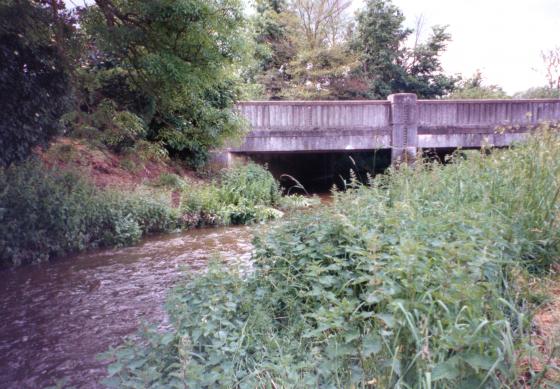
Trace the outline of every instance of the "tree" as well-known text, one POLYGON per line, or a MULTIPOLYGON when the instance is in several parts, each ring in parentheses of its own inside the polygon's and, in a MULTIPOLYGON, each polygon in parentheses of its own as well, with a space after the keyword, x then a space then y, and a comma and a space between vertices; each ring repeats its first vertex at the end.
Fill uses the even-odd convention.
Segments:
POLYGON ((63 54, 57 44, 56 34, 67 34, 65 30, 55 31, 56 22, 53 18, 52 10, 39 3, 29 0, 5 1, 0 6, 0 82, 0 103, 2 107, 0 111, 0 165, 9 165, 27 158, 35 146, 46 144, 60 129, 59 120, 68 107, 70 100, 70 80, 63 54))
POLYGON ((505 91, 500 87, 496 85, 485 85, 483 76, 481 72, 477 71, 471 78, 460 80, 455 89, 448 97, 451 99, 505 99, 509 97, 505 91))
POLYGON ((541 87, 534 87, 522 92, 516 93, 515 98, 560 98, 560 47, 557 48, 542 52, 542 58, 545 70, 546 85, 541 87))
POLYGON ((446 31, 446 27, 436 26, 432 28, 432 33, 425 43, 417 43, 410 49, 405 43, 414 30, 403 27, 404 15, 390 0, 368 0, 364 10, 358 14, 357 36, 354 43, 355 50, 361 54, 361 73, 368 79, 370 84, 368 96, 372 98, 384 98, 391 93, 404 92, 415 93, 422 98, 432 98, 444 96, 453 89, 457 79, 444 74, 439 58, 447 46, 450 36, 446 31))
POLYGON ((293 0, 290 7, 299 19, 299 29, 305 39, 305 46, 311 50, 324 46, 333 47, 337 45, 345 36, 345 26, 348 22, 346 13, 352 1, 344 0, 293 0))
POLYGON ((560 90, 560 47, 555 48, 542 53, 542 57, 545 67, 547 84, 548 88, 560 90))
POLYGON ((236 65, 245 54, 245 42, 244 20, 241 4, 236 0, 174 0, 162 1, 140 0, 96 0, 96 5, 83 10, 81 19, 89 40, 90 49, 88 67, 96 80, 91 90, 97 104, 110 100, 115 113, 129 111, 144 122, 149 140, 162 142, 172 155, 184 158, 194 165, 198 165, 204 161, 208 150, 220 146, 223 140, 237 134, 241 128, 241 121, 235 113, 234 106, 238 91, 236 84, 236 65), (111 96, 111 85, 117 85, 122 92, 111 96))
POLYGON ((356 97, 353 90, 357 85, 350 76, 358 65, 357 56, 350 49, 348 43, 350 28, 350 20, 347 13, 350 2, 339 0, 295 0, 288 2, 278 2, 267 0, 260 0, 257 4, 257 40, 264 48, 259 67, 255 71, 255 80, 263 84, 266 97, 274 99, 335 99, 356 97))
POLYGON ((253 21, 255 28, 256 54, 256 65, 250 69, 245 76, 247 81, 260 83, 263 87, 264 94, 270 98, 281 98, 283 90, 289 87, 291 76, 286 72, 289 63, 294 59, 298 50, 298 41, 294 32, 297 21, 295 17, 289 10, 286 2, 277 0, 257 0, 257 13, 253 21))

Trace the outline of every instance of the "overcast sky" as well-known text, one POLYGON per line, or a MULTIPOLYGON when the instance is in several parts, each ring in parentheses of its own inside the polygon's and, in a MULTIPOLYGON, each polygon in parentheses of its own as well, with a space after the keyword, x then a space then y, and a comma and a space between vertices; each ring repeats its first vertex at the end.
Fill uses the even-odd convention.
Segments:
MULTIPOLYGON (((477 69, 481 70, 487 82, 500 85, 510 94, 534 86, 540 86, 546 84, 542 64, 541 51, 560 46, 560 0, 392 0, 404 13, 410 26, 414 26, 417 18, 423 14, 425 21, 425 31, 429 32, 429 26, 437 24, 449 25, 452 41, 442 59, 445 70, 449 73, 461 73, 466 76, 472 75, 477 69)), ((353 8, 358 8, 363 4, 363 0, 354 0, 353 8)))
MULTIPOLYGON (((425 33, 429 32, 429 27, 436 24, 449 25, 452 41, 442 59, 445 71, 452 74, 460 73, 467 77, 471 76, 477 69, 481 70, 487 83, 500 85, 509 93, 514 93, 531 87, 545 85, 545 77, 541 52, 560 46, 560 0, 392 0, 404 12, 409 26, 414 27, 419 16, 424 16, 425 33)), ((358 9, 364 4, 364 0, 353 0, 353 8, 358 9)), ((72 0, 80 5, 85 0, 72 0)), ((249 4, 252 0, 244 0, 249 4)), ((65 0, 67 4, 71 1, 65 0)))

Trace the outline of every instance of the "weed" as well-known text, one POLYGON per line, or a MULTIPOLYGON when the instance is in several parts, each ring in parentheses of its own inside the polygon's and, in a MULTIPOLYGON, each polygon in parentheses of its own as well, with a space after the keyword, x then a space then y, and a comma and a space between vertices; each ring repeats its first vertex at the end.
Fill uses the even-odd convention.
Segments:
MULTIPOLYGON (((109 385, 120 387, 232 387, 236 388, 277 387, 481 388, 521 387, 518 361, 532 351, 526 337, 530 329, 530 307, 520 275, 546 270, 559 254, 560 136, 546 131, 513 149, 470 155, 445 166, 420 162, 414 167, 404 166, 372 181, 368 187, 350 181, 346 193, 336 193, 334 205, 280 224, 255 241, 255 271, 245 276, 212 265, 207 273, 182 282, 169 299, 168 307, 174 330, 166 333, 147 331, 141 343, 130 342, 106 354, 116 362, 109 366, 109 385)), ((537 374, 524 383, 541 385, 543 377, 537 374)))

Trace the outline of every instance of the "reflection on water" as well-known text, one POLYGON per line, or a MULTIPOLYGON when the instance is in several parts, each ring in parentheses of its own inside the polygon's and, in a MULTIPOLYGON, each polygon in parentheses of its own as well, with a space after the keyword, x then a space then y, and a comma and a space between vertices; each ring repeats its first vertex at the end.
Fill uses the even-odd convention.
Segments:
POLYGON ((97 382, 104 374, 104 364, 95 360, 95 355, 121 342, 124 337, 134 332, 141 320, 165 323, 163 307, 167 289, 180 277, 180 269, 194 271, 202 269, 210 257, 219 256, 226 261, 249 262, 251 247, 251 231, 246 227, 226 228, 195 230, 184 233, 150 238, 134 247, 85 254, 52 263, 0 271, 0 311, 2 315, 0 322, 0 388, 43 388, 65 377, 69 377, 69 383, 80 388, 93 388, 102 387, 97 382))

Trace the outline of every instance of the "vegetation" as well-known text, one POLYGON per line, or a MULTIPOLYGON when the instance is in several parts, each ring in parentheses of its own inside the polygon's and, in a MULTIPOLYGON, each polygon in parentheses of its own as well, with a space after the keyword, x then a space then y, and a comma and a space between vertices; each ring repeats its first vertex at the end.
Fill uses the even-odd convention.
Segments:
POLYGON ((98 53, 81 73, 83 93, 90 102, 88 111, 76 112, 77 125, 88 125, 88 118, 94 119, 101 110, 105 110, 104 120, 97 126, 110 134, 117 132, 116 146, 122 142, 119 138, 142 138, 162 143, 171 154, 186 159, 193 165, 198 166, 205 160, 207 150, 219 146, 223 140, 236 135, 241 130, 241 122, 232 110, 236 97, 235 64, 241 62, 244 55, 244 41, 242 8, 238 0, 191 0, 163 2, 143 1, 96 1, 96 6, 82 10, 80 19, 83 24, 83 33, 98 53))
POLYGON ((239 93, 237 70, 247 54, 242 6, 238 0, 176 0, 165 2, 103 0, 67 11, 62 1, 9 0, 0 6, 0 56, 4 65, 1 73, 3 106, 0 164, 4 165, 25 159, 35 145, 45 145, 50 138, 62 132, 76 136, 97 139, 118 153, 132 148, 139 142, 148 142, 166 149, 168 153, 197 167, 205 161, 208 150, 239 134, 244 126, 232 108, 239 93))
POLYGON ((471 78, 459 81, 456 88, 448 97, 452 99, 505 99, 509 98, 506 92, 500 87, 496 85, 485 85, 483 76, 481 72, 477 71, 471 78))
POLYGON ((390 0, 369 0, 354 20, 349 14, 350 1, 338 0, 311 0, 283 1, 259 0, 255 22, 258 62, 252 70, 246 72, 246 79, 261 85, 265 97, 276 99, 354 99, 365 98, 382 99, 392 93, 401 92, 417 93, 422 98, 441 97, 452 91, 457 79, 444 74, 439 58, 450 39, 445 27, 434 27, 430 36, 424 43, 419 40, 420 28, 416 31, 417 35, 416 43, 411 47, 406 42, 414 31, 404 27, 404 15, 390 0))
POLYGON ((214 225, 245 224, 251 222, 278 218, 282 213, 272 207, 279 205, 281 192, 278 183, 267 170, 256 164, 251 163, 232 170, 225 171, 222 176, 220 182, 201 186, 185 192, 183 202, 183 211, 185 215, 185 219, 189 225, 214 225))
POLYGON ((101 190, 82 178, 79 172, 50 170, 39 162, 30 161, 0 170, 0 267, 40 262, 67 253, 103 246, 121 246, 136 243, 144 234, 173 231, 177 229, 206 224, 241 224, 280 217, 282 213, 273 208, 278 205, 280 194, 278 184, 264 168, 253 164, 233 169, 225 173, 219 185, 189 186, 178 177, 170 174, 160 176, 156 184, 183 191, 183 207, 172 207, 169 193, 159 196, 152 193, 143 194, 139 192, 127 193, 116 190, 101 190))
MULTIPOLYGON (((50 10, 28 1, 14 1, 8 0, 0 4, 0 85, 0 104, 4 107, 0 111, 0 167, 23 160, 29 156, 34 146, 46 144, 59 130, 58 120, 68 108, 70 81, 65 68, 63 55, 52 42, 52 37, 55 33, 52 23, 50 10)), ((67 34, 65 30, 60 34, 67 34)))
POLYGON ((167 204, 150 198, 109 191, 101 191, 75 173, 70 171, 61 173, 47 169, 38 162, 31 161, 24 164, 12 166, 4 170, 0 170, 0 239, 0 267, 35 262, 41 262, 63 254, 101 246, 121 246, 137 242, 143 234, 173 230, 179 226, 179 214, 167 204))
POLYGON ((139 344, 132 341, 107 353, 106 357, 115 358, 108 369, 110 376, 106 383, 114 387, 308 387, 495 388, 543 385, 543 376, 520 370, 520 360, 538 357, 528 342, 530 306, 523 279, 527 271, 544 271, 559 255, 560 135, 546 131, 525 144, 505 151, 457 154, 449 165, 419 163, 411 168, 404 166, 372 181, 370 187, 356 184, 345 193, 337 193, 332 207, 284 222, 256 241, 255 270, 245 276, 213 266, 205 275, 196 274, 174 290, 167 304, 174 330, 163 333, 148 328, 139 344))

